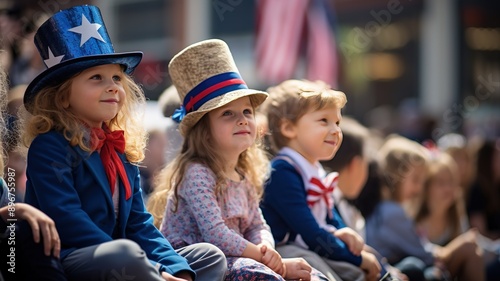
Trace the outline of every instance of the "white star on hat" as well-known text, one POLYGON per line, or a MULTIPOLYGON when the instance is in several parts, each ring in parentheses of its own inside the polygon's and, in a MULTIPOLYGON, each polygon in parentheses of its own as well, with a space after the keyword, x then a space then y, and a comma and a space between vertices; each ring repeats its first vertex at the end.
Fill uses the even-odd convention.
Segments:
POLYGON ((49 68, 57 64, 59 64, 64 56, 64 55, 59 56, 55 57, 50 48, 51 47, 48 47, 48 51, 49 57, 48 59, 44 60, 45 63, 49 68))
POLYGON ((97 39, 103 42, 105 42, 101 35, 99 34, 98 30, 103 25, 95 23, 90 23, 88 19, 86 18, 84 14, 82 14, 82 24, 79 26, 69 29, 69 31, 82 34, 81 35, 81 42, 80 47, 92 37, 97 39))

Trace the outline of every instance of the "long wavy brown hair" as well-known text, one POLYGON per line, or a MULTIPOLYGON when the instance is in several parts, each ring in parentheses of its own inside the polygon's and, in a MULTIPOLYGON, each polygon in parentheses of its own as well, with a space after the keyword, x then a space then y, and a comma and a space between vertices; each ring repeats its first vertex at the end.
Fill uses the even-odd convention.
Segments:
POLYGON ((441 153, 430 159, 428 163, 428 172, 424 187, 421 203, 415 217, 417 223, 421 222, 430 216, 431 211, 427 204, 431 186, 436 177, 440 172, 445 171, 449 173, 452 177, 453 183, 457 188, 457 192, 454 203, 449 208, 447 211, 447 221, 451 229, 451 235, 450 240, 460 235, 462 230, 461 226, 462 218, 466 217, 462 193, 459 184, 458 168, 453 158, 447 154, 441 153))
MULTIPOLYGON (((174 211, 176 211, 178 202, 178 189, 183 180, 184 176, 189 164, 194 163, 199 163, 208 167, 216 176, 215 194, 219 197, 224 191, 226 180, 223 170, 225 164, 210 139, 211 132, 209 119, 206 113, 200 120, 190 131, 184 140, 182 148, 177 157, 165 168, 160 172, 155 184, 154 191, 148 200, 147 208, 154 218, 154 224, 159 228, 165 212, 166 203, 169 196, 173 196, 174 202, 174 211)), ((236 168, 255 188, 255 200, 260 200, 263 193, 263 185, 268 176, 269 170, 269 163, 268 158, 261 146, 261 141, 262 136, 258 135, 256 143, 240 154, 236 168)))

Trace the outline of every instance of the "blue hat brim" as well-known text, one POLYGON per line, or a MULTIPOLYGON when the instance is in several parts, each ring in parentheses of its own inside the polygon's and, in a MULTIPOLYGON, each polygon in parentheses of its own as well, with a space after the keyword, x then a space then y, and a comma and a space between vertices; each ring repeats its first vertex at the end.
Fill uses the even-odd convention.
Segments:
POLYGON ((50 86, 54 86, 91 67, 108 64, 119 64, 125 67, 124 72, 130 75, 139 64, 143 56, 143 52, 125 52, 123 53, 116 53, 103 55, 87 56, 77 58, 64 61, 47 69, 33 79, 28 86, 24 95, 23 101, 26 109, 31 112, 29 105, 38 92, 44 88, 50 86))

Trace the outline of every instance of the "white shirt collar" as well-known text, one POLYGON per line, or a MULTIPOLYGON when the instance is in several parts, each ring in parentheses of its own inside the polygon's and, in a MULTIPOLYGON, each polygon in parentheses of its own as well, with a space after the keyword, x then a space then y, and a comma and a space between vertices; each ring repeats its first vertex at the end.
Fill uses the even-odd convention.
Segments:
POLYGON ((317 161, 314 165, 305 159, 301 154, 289 147, 285 147, 280 150, 278 154, 282 154, 291 158, 301 170, 304 175, 304 179, 307 183, 312 177, 314 177, 321 179, 325 177, 326 173, 321 164, 317 161))

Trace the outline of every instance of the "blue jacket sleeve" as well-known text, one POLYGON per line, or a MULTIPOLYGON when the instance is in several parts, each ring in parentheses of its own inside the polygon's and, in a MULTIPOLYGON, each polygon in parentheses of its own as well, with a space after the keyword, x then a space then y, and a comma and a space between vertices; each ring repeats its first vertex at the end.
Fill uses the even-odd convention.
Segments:
POLYGON ((339 261, 345 261, 358 266, 361 264, 361 256, 354 256, 348 249, 345 243, 330 233, 319 226, 312 214, 307 204, 306 195, 301 176, 292 165, 283 160, 278 160, 273 162, 271 175, 270 179, 266 182, 264 196, 261 207, 265 218, 270 226, 277 244, 284 239, 287 233, 294 234, 300 234, 302 238, 311 250, 326 258, 339 261))
POLYGON ((196 276, 194 271, 189 266, 186 260, 175 251, 168 241, 153 224, 153 218, 151 214, 146 211, 139 186, 140 186, 140 178, 137 168, 137 175, 134 180, 134 189, 133 200, 129 217, 126 227, 126 233, 128 238, 138 243, 147 254, 149 259, 160 264, 160 270, 173 275, 181 271, 189 271, 194 278, 196 276))

